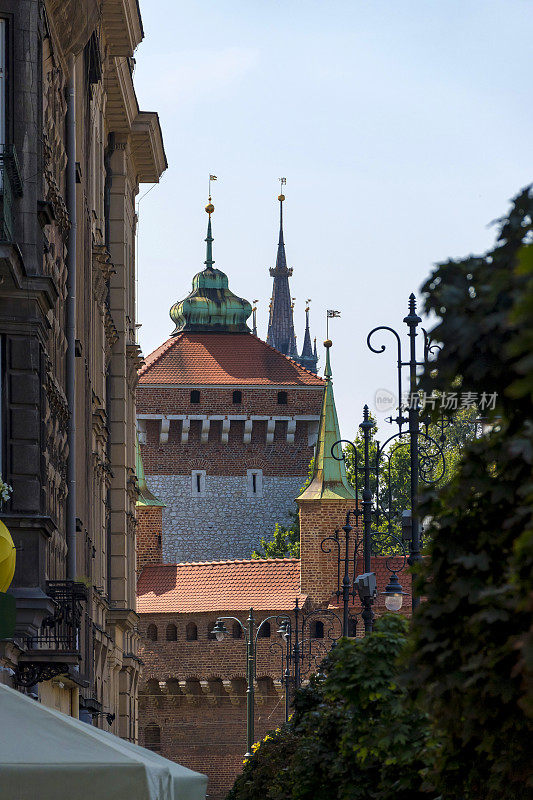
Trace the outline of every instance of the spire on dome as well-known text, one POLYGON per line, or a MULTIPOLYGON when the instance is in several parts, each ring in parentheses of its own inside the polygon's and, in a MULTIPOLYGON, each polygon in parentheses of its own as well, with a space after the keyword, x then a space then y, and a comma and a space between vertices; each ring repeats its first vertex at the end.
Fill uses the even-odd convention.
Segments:
MULTIPOLYGON (((295 341, 289 282, 289 278, 292 274, 292 269, 287 267, 283 228, 283 203, 285 199, 285 195, 281 193, 278 197, 280 208, 280 224, 276 266, 270 269, 270 274, 274 279, 267 338, 267 343, 285 355, 292 356, 296 346, 295 341)), ((282 190, 286 182, 286 178, 280 178, 282 190)))
POLYGON ((348 482, 344 460, 337 460, 332 454, 332 446, 341 439, 333 392, 332 377, 329 352, 333 342, 329 339, 324 342, 326 350, 326 361, 324 373, 326 383, 319 427, 318 438, 315 453, 313 477, 310 484, 298 497, 297 501, 340 500, 355 500, 355 492, 348 482))
MULTIPOLYGON (((210 197, 205 209, 209 216, 207 229, 205 269, 194 276, 190 294, 182 301, 175 303, 170 310, 170 316, 176 326, 172 336, 184 331, 211 333, 244 333, 249 331, 246 321, 252 312, 252 307, 248 301, 238 297, 229 290, 228 278, 226 274, 213 267, 212 244, 214 240, 212 235, 211 216, 215 210, 210 197)), ((215 179, 213 175, 209 179, 215 179)))

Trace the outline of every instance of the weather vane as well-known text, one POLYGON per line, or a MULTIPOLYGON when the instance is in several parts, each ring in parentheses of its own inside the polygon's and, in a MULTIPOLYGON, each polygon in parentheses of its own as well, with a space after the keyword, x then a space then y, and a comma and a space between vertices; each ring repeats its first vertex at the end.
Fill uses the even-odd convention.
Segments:
POLYGON ((280 194, 277 198, 282 202, 285 198, 285 197, 283 193, 283 188, 286 184, 286 179, 285 177, 281 177, 277 179, 280 181, 280 194))
POLYGON ((209 193, 209 198, 211 201, 211 183, 212 181, 216 181, 218 179, 216 175, 210 174, 209 177, 209 190, 208 195, 209 193))
POLYGON ((327 332, 326 337, 329 341, 329 319, 334 318, 340 317, 341 316, 341 312, 337 310, 333 310, 329 309, 327 311, 327 332))

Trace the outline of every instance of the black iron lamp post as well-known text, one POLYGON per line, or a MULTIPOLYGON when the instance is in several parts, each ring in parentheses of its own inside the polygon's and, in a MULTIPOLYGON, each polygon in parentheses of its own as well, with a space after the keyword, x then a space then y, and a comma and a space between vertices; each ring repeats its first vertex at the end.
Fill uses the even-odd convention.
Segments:
POLYGON ((359 454, 354 443, 348 440, 339 440, 332 445, 332 456, 338 460, 345 460, 345 454, 341 449, 343 444, 352 450, 354 460, 355 508, 347 513, 345 525, 332 536, 325 538, 321 543, 322 552, 330 552, 333 546, 337 552, 337 597, 343 601, 343 633, 348 636, 349 610, 350 597, 354 602, 358 596, 362 607, 361 616, 366 634, 372 633, 374 620, 373 605, 377 596, 377 580, 372 568, 372 556, 379 545, 387 551, 385 565, 392 576, 384 593, 386 607, 390 610, 400 610, 404 593, 396 574, 404 569, 407 559, 404 542, 393 532, 391 511, 392 497, 389 454, 388 486, 389 508, 386 512, 381 508, 379 494, 381 473, 380 466, 385 452, 377 441, 375 464, 371 464, 370 449, 371 432, 375 424, 370 417, 368 406, 364 405, 363 420, 360 425, 363 435, 363 462, 360 463, 359 454), (363 553, 363 574, 356 575, 357 559, 361 545, 363 553), (374 503, 371 482, 371 472, 375 475, 376 486, 374 503), (349 522, 353 516, 356 524, 356 532, 352 541, 351 534, 353 529, 349 522), (386 530, 379 530, 382 519, 386 522, 386 530), (341 561, 344 569, 344 578, 340 581, 341 561), (344 533, 342 545, 339 536, 341 529, 344 533), (362 535, 358 525, 362 518, 362 535), (401 559, 401 565, 395 564, 395 559, 401 559), (340 450, 340 456, 335 452, 340 450))
POLYGON ((306 613, 300 606, 297 597, 293 611, 293 622, 289 616, 282 616, 278 632, 285 646, 281 645, 282 649, 282 683, 285 689, 285 718, 288 722, 290 702, 292 694, 302 686, 302 674, 307 674, 325 656, 332 645, 344 634, 343 622, 337 614, 330 609, 318 608, 306 613), (321 623, 321 638, 313 637, 311 633, 311 627, 314 622, 321 623), (329 628, 324 626, 324 620, 332 623, 329 628))
MULTIPOLYGON (((398 447, 409 446, 410 466, 410 515, 409 524, 403 525, 403 539, 409 542, 408 565, 415 565, 421 558, 421 529, 419 511, 419 479, 428 484, 435 484, 443 477, 446 465, 445 458, 441 445, 430 436, 427 427, 424 432, 420 427, 420 404, 418 394, 417 372, 419 368, 427 366, 430 354, 438 346, 432 343, 426 331, 422 327, 423 341, 423 357, 418 361, 416 341, 418 327, 422 321, 416 312, 416 296, 411 293, 408 304, 408 314, 403 320, 408 329, 409 345, 409 359, 405 360, 402 353, 402 342, 398 333, 390 326, 378 326, 367 335, 367 345, 373 353, 383 353, 386 349, 386 345, 382 344, 376 349, 372 343, 372 337, 379 332, 391 332, 396 341, 397 353, 397 370, 398 416, 388 418, 388 422, 397 424, 398 432, 389 438, 381 448, 379 455, 383 455, 385 446, 395 439, 399 439, 398 447), (405 411, 402 392, 402 370, 408 367, 409 375, 408 415, 404 416, 405 411), (438 461, 442 467, 436 477, 431 468, 438 461), (426 446, 420 447, 421 438, 426 446)), ((416 610, 421 600, 412 594, 412 609, 416 610)), ((441 436, 441 444, 445 437, 441 436)))
POLYGON ((232 621, 237 623, 243 632, 246 645, 246 681, 247 685, 246 700, 247 715, 246 736, 246 758, 251 757, 254 738, 255 721, 254 717, 255 703, 255 691, 257 644, 257 640, 261 631, 267 622, 274 619, 277 625, 281 625, 284 620, 291 621, 284 615, 270 616, 262 620, 260 624, 256 627, 253 609, 251 607, 245 626, 237 617, 227 616, 217 618, 212 632, 218 641, 222 641, 228 632, 224 624, 225 621, 232 621))

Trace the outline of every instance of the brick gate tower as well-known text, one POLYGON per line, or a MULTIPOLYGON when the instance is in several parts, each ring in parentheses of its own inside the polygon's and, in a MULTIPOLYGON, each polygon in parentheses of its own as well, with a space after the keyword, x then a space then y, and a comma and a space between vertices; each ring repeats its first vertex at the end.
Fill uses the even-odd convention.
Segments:
POLYGON ((249 558, 259 539, 273 531, 276 522, 289 522, 288 512, 306 479, 316 440, 325 385, 323 380, 251 333, 246 322, 252 311, 249 303, 230 292, 227 275, 213 267, 211 215, 214 209, 210 201, 206 209, 209 215, 205 269, 193 277, 192 293, 172 307, 170 314, 176 328, 169 339, 148 356, 140 372, 137 393, 138 427, 147 486, 163 502, 162 557, 164 562, 249 558))

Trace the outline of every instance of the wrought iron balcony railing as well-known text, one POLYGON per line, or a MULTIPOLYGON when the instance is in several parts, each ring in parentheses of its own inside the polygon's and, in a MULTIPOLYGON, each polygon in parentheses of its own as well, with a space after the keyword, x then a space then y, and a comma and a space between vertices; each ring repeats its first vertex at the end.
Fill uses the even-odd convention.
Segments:
POLYGON ((28 639, 28 647, 32 650, 41 650, 39 649, 73 652, 80 651, 80 631, 83 611, 82 602, 87 599, 87 591, 85 585, 70 581, 49 581, 47 585, 47 593, 54 601, 56 606, 53 616, 47 617, 43 622, 39 634, 28 639))
POLYGON ((0 242, 14 242, 13 213, 13 198, 22 196, 23 191, 19 165, 16 150, 14 146, 0 146, 0 242))
POLYGON ((71 581, 50 581, 47 585, 47 594, 54 602, 54 613, 43 620, 38 634, 27 638, 25 642, 27 649, 21 656, 16 670, 15 679, 19 685, 30 686, 69 671, 69 667, 78 665, 82 659, 84 632, 82 621, 88 616, 83 614, 83 603, 87 601, 87 589, 84 584, 71 581))

